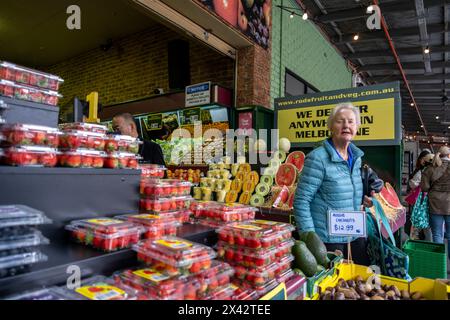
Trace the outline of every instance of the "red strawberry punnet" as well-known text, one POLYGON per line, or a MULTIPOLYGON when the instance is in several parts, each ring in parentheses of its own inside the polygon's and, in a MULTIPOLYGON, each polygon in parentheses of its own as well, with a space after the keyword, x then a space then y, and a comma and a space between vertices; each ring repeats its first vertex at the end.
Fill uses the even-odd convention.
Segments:
POLYGON ((3 163, 7 165, 16 166, 47 166, 52 167, 57 164, 57 157, 56 150, 51 148, 34 146, 23 146, 21 147, 12 147, 4 149, 3 163))

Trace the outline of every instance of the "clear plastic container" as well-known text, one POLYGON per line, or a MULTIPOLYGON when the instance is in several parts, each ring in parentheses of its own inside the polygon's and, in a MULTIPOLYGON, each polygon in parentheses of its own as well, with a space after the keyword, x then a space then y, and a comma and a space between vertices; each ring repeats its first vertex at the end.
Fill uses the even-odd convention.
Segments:
POLYGON ((52 223, 52 220, 48 219, 43 212, 34 209, 27 206, 21 205, 5 205, 0 207, 0 233, 5 234, 3 228, 31 226, 35 226, 52 223))
POLYGON ((59 85, 65 80, 57 76, 47 73, 29 68, 21 66, 8 62, 4 61, 0 61, 0 79, 8 80, 31 85, 37 87, 48 89, 56 91, 59 89, 59 85))
POLYGON ((208 294, 207 296, 201 299, 202 300, 232 300, 232 298, 235 292, 234 288, 229 284, 229 285, 224 286, 217 289, 208 294))
POLYGON ((64 297, 59 293, 57 288, 55 287, 51 287, 53 288, 46 288, 34 291, 26 292, 6 298, 6 300, 39 300, 43 301, 48 300, 64 300, 64 297))
MULTIPOLYGON (((164 178, 165 172, 167 169, 165 166, 153 164, 141 164, 140 167, 142 173, 141 175, 142 179, 151 178, 164 178)), ((145 183, 143 180, 143 184, 145 183)), ((142 192, 140 193, 143 193, 143 189, 142 192)))
POLYGON ((211 267, 212 259, 216 258, 216 253, 210 248, 206 246, 188 241, 181 238, 168 236, 160 239, 143 241, 133 247, 134 250, 138 252, 138 259, 153 267, 157 270, 167 275, 191 275, 196 274, 211 267))
POLYGON ((105 152, 117 152, 115 151, 127 152, 137 154, 139 151, 139 146, 142 142, 137 138, 125 135, 107 135, 105 143, 105 152))
POLYGON ((285 240, 276 247, 276 251, 275 256, 277 259, 280 259, 291 254, 291 250, 294 244, 294 240, 292 239, 289 239, 285 240))
POLYGON ((281 275, 285 272, 291 269, 291 263, 294 259, 293 255, 288 255, 286 256, 285 256, 280 260, 275 264, 277 264, 277 268, 275 270, 275 276, 277 276, 281 275))
POLYGON ((99 151, 82 149, 78 149, 73 151, 62 152, 58 155, 58 159, 59 165, 63 167, 82 168, 103 168, 105 164, 106 153, 99 151))
POLYGON ((131 247, 133 244, 137 244, 143 231, 143 228, 129 222, 115 219, 105 218, 97 218, 95 219, 90 219, 73 221, 68 225, 66 226, 66 230, 70 231, 73 239, 80 243, 94 247, 94 248, 109 252, 131 247))
POLYGON ((119 273, 114 274, 113 278, 116 284, 121 285, 125 285, 134 289, 151 300, 183 300, 184 298, 185 281, 178 279, 179 278, 165 275, 152 268, 135 268, 133 269, 129 269, 119 273))
POLYGON ((4 124, 0 129, 0 133, 4 136, 5 144, 15 146, 23 146, 27 145, 44 146, 55 148, 59 147, 59 141, 60 131, 55 128, 50 127, 33 125, 25 124, 4 124))
POLYGON ((218 236, 220 240, 232 245, 236 245, 253 249, 262 249, 276 247, 285 240, 291 239, 293 230, 296 228, 291 225, 285 223, 282 229, 278 230, 272 226, 258 223, 254 223, 254 221, 247 221, 249 222, 233 223, 228 225, 218 230, 218 236))
POLYGON ((191 202, 193 198, 189 196, 184 196, 169 198, 161 198, 155 197, 152 199, 150 195, 149 198, 140 199, 140 209, 144 211, 152 212, 157 213, 163 212, 174 211, 189 209, 191 202))
POLYGON ((220 206, 219 202, 213 201, 193 201, 191 204, 190 210, 193 212, 193 216, 196 218, 200 218, 204 217, 204 210, 209 209, 215 208, 220 206))
POLYGON ((50 167, 54 167, 58 164, 57 150, 53 148, 44 147, 38 146, 22 146, 20 147, 13 147, 7 148, 3 150, 2 160, 3 164, 13 166, 29 166, 50 167))
POLYGON ((236 284, 245 289, 252 288, 258 291, 258 294, 265 289, 267 285, 276 280, 276 271, 278 267, 277 261, 267 266, 260 268, 247 268, 243 266, 234 265, 235 271, 235 279, 237 282, 236 284))
POLYGON ((61 288, 61 293, 66 300, 137 300, 141 298, 135 290, 127 286, 117 284, 114 280, 101 276, 96 276, 82 281, 81 285, 78 289, 71 290, 67 288, 61 288))
POLYGON ((197 284, 198 289, 196 294, 197 298, 202 299, 207 299, 214 294, 214 292, 221 288, 230 284, 231 278, 234 274, 234 270, 229 264, 219 261, 213 260, 210 268, 196 275, 186 279, 187 282, 197 284))
POLYGON ((160 238, 164 236, 176 236, 177 229, 181 224, 176 220, 174 216, 169 216, 165 217, 149 214, 140 214, 138 215, 125 215, 116 217, 117 219, 129 221, 130 222, 141 226, 145 228, 144 237, 146 239, 155 239, 160 238))
POLYGON ((218 229, 222 228, 223 226, 227 224, 227 223, 219 221, 206 219, 197 219, 193 218, 195 219, 191 219, 191 223, 196 224, 197 224, 212 228, 217 230, 218 229))
POLYGON ((271 228, 274 230, 286 233, 290 233, 295 230, 295 227, 291 224, 273 221, 256 219, 251 222, 256 225, 266 226, 271 228))
POLYGON ((282 283, 287 281, 292 278, 293 274, 294 276, 294 271, 293 273, 292 269, 288 269, 286 270, 278 275, 277 274, 277 278, 276 278, 279 283, 282 283))
POLYGON ((104 166, 105 168, 116 169, 138 169, 138 159, 141 158, 132 153, 116 152, 117 153, 112 153, 107 155, 105 160, 105 164, 104 166))
POLYGON ((192 214, 193 213, 189 210, 177 210, 179 211, 160 212, 158 214, 159 216, 164 217, 172 217, 181 224, 186 223, 188 223, 192 214))
POLYGON ((64 131, 73 131, 71 130, 89 132, 95 133, 106 134, 107 130, 108 130, 107 126, 98 124, 88 123, 79 122, 75 122, 73 123, 67 123, 61 124, 60 123, 59 128, 64 131))
POLYGON ((72 130, 74 131, 64 131, 60 138, 60 148, 66 150, 74 150, 79 148, 83 149, 87 149, 100 151, 104 151, 105 147, 105 143, 106 135, 100 133, 72 130))
POLYGON ((20 233, 13 235, 5 235, 2 233, 0 233, 0 251, 7 250, 16 249, 21 248, 32 247, 49 244, 49 240, 43 236, 41 232, 37 230, 33 230, 33 231, 20 234, 20 233))
POLYGON ((0 95, 12 98, 51 105, 56 106, 59 100, 62 96, 55 91, 40 89, 33 87, 16 83, 11 81, 0 80, 0 95))
POLYGON ((230 246, 220 240, 217 245, 217 254, 218 258, 233 264, 245 266, 245 267, 258 268, 270 265, 272 263, 276 262, 276 257, 277 249, 273 248, 272 249, 260 250, 256 251, 251 249, 247 249, 237 248, 234 246, 230 246))
POLYGON ((253 289, 245 289, 241 288, 235 284, 232 283, 230 286, 234 289, 234 294, 233 292, 232 300, 257 300, 259 296, 257 291, 253 289))
POLYGON ((24 248, 20 249, 16 249, 1 251, 0 254, 0 270, 7 270, 15 267, 22 266, 28 266, 36 263, 45 261, 47 260, 47 256, 43 254, 38 250, 30 248, 24 248))
POLYGON ((155 196, 168 197, 179 196, 190 195, 191 188, 192 184, 186 181, 171 179, 149 179, 144 182, 143 188, 144 186, 143 195, 148 196, 155 196))
POLYGON ((215 206, 205 208, 196 210, 195 214, 197 218, 207 218, 212 220, 216 220, 226 222, 247 221, 255 218, 255 213, 257 209, 252 207, 240 204, 234 203, 232 204, 219 204, 215 206))

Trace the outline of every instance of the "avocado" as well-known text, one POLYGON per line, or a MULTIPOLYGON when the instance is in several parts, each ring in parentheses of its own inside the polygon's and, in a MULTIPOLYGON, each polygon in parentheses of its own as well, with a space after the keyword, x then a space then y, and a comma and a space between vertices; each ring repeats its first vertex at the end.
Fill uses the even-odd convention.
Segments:
POLYGON ((293 271, 294 273, 300 275, 304 277, 306 277, 302 270, 298 269, 299 268, 294 268, 293 271))
POLYGON ((292 249, 292 253, 295 257, 294 264, 294 268, 298 268, 302 270, 307 277, 311 277, 315 275, 317 271, 317 261, 314 256, 309 250, 304 242, 300 241, 296 241, 292 249))
POLYGON ((326 270, 327 269, 323 266, 319 264, 318 264, 317 268, 317 272, 315 273, 319 273, 326 270))
POLYGON ((301 241, 306 242, 307 236, 309 232, 300 232, 298 233, 299 235, 299 240, 301 241))
POLYGON ((302 236, 305 238, 304 242, 305 242, 308 248, 314 256, 319 264, 323 266, 328 266, 329 260, 327 256, 327 251, 326 247, 320 238, 315 232, 312 231, 302 236))

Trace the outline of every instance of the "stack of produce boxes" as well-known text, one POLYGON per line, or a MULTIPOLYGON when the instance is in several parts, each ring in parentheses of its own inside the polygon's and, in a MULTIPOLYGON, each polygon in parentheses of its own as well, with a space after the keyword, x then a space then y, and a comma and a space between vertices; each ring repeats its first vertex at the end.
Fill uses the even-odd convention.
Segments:
POLYGON ((108 155, 105 162, 105 167, 115 169, 119 168, 123 168, 138 169, 138 160, 139 146, 141 142, 138 138, 133 137, 124 135, 108 135, 105 141, 105 150, 108 155))
POLYGON ((255 213, 257 209, 246 205, 234 203, 227 204, 211 201, 194 201, 191 205, 191 210, 193 213, 193 222, 208 226, 215 228, 219 228, 227 224, 234 222, 239 222, 253 220, 255 217, 255 213))
POLYGON ((14 275, 28 270, 31 265, 47 260, 47 256, 42 253, 38 247, 42 245, 47 245, 49 242, 36 227, 43 224, 47 224, 52 222, 43 213, 39 211, 26 206, 18 205, 11 205, 9 206, 0 206, 0 278, 14 275))
POLYGON ((234 283, 244 289, 251 289, 256 290, 259 296, 262 296, 282 282, 284 282, 292 276, 291 263, 293 260, 291 253, 291 248, 294 243, 292 236, 293 226, 289 224, 262 220, 253 220, 255 221, 233 223, 217 230, 219 239, 217 246, 218 258, 230 263, 235 269, 234 283))
POLYGON ((133 248, 137 253, 139 260, 145 263, 148 267, 131 269, 115 274, 114 278, 118 284, 129 286, 146 295, 148 299, 157 300, 230 300, 235 291, 229 283, 235 271, 226 263, 215 260, 216 255, 215 251, 209 247, 172 236, 167 236, 154 240, 149 240, 141 242, 133 248))
POLYGON ((70 233, 73 239, 78 242, 95 248, 103 251, 110 252, 130 247, 139 242, 141 235, 144 231, 144 229, 130 222, 116 219, 100 217, 100 218, 77 220, 73 221, 65 227, 70 233))
POLYGON ((167 218, 173 217, 181 223, 188 222, 191 214, 190 207, 193 199, 190 195, 192 183, 186 181, 171 179, 147 179, 141 183, 141 191, 140 208, 141 212, 149 213, 167 218))
POLYGON ((28 68, 4 61, 0 61, 0 95, 8 97, 56 106, 59 100, 62 96, 58 93, 59 86, 64 80, 54 75, 28 68))
POLYGON ((3 149, 1 160, 3 164, 14 166, 33 166, 52 167, 56 166, 58 161, 57 154, 57 148, 59 144, 60 132, 55 128, 34 125, 20 124, 5 124, 0 127, 0 142, 3 149))

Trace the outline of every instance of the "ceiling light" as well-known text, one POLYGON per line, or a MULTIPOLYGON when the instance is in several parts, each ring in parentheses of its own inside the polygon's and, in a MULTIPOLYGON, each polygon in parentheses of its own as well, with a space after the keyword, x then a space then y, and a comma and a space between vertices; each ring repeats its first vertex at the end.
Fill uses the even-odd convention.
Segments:
POLYGON ((430 48, 428 46, 424 49, 424 53, 426 54, 429 54, 430 52, 430 48))
POLYGON ((450 129, 450 126, 448 126, 448 129, 450 129))
POLYGON ((414 105, 414 103, 411 103, 410 106, 413 107, 414 105))
POLYGON ((359 35, 357 34, 356 35, 355 34, 353 38, 356 42, 359 38, 359 35))
POLYGON ((375 10, 374 9, 373 5, 371 5, 367 7, 366 13, 370 14, 371 13, 375 10))
POLYGON ((306 13, 305 13, 302 15, 302 19, 305 20, 309 19, 308 18, 308 14, 306 13))
POLYGON ((292 11, 289 17, 292 18, 290 19, 294 18, 295 13, 293 12, 292 11))
POLYGON ((422 128, 425 126, 421 125, 421 129, 422 128))
POLYGON ((436 118, 437 121, 439 118, 439 116, 434 117, 436 118))

